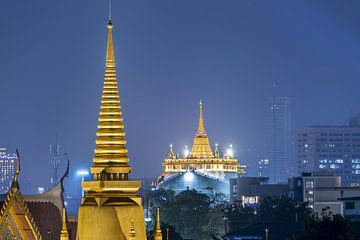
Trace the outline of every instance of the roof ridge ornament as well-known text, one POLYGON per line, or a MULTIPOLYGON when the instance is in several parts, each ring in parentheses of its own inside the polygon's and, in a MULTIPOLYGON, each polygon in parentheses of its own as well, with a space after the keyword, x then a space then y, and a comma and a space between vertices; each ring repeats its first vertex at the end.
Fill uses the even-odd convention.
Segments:
POLYGON ((21 190, 20 189, 18 181, 20 170, 20 155, 18 149, 16 149, 16 166, 15 175, 14 175, 12 184, 11 189, 21 190))

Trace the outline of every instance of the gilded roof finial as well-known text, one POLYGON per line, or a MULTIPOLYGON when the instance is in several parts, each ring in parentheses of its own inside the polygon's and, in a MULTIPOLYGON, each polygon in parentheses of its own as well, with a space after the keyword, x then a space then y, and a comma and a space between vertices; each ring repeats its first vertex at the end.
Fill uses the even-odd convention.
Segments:
POLYGON ((176 156, 173 150, 173 146, 171 143, 169 146, 170 149, 169 154, 169 158, 176 158, 176 156))
POLYGON ((12 187, 10 188, 14 189, 19 190, 18 177, 19 177, 20 169, 20 155, 18 150, 16 148, 16 157, 17 155, 16 162, 16 169, 15 174, 13 180, 12 187))
POLYGON ((218 150, 218 145, 216 142, 215 147, 214 153, 215 157, 218 157, 216 158, 220 157, 219 148, 218 150))
POLYGON ((209 140, 205 131, 203 119, 203 105, 201 99, 200 101, 200 106, 199 123, 197 132, 195 136, 191 152, 191 156, 197 158, 213 158, 214 156, 211 150, 210 143, 209 145, 209 140))
POLYGON ((156 219, 155 227, 154 236, 154 240, 162 240, 162 236, 160 219, 160 208, 157 208, 156 219))
POLYGON ((198 129, 197 133, 200 134, 205 134, 205 132, 203 120, 203 107, 201 99, 199 104, 200 108, 199 121, 198 129))
POLYGON ((67 217, 66 210, 67 209, 63 208, 62 215, 62 227, 60 235, 60 240, 69 240, 69 235, 67 225, 67 217))

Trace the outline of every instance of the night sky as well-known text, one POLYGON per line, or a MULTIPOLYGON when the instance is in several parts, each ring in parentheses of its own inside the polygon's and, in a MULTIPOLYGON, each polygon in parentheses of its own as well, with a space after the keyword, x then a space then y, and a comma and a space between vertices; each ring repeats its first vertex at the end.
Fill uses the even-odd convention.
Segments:
MULTIPOLYGON (((239 161, 247 161, 253 173, 256 161, 266 155, 266 115, 269 98, 274 95, 273 84, 277 85, 275 95, 291 97, 293 133, 299 128, 312 124, 346 124, 350 115, 360 113, 360 1, 282 1, 198 0, 194 1, 156 0, 113 0, 114 37, 120 95, 126 128, 130 160, 133 168, 133 177, 155 177, 163 171, 161 164, 168 152, 168 144, 173 143, 176 151, 181 151, 184 145, 191 145, 197 127, 198 115, 198 103, 201 98, 204 105, 205 126, 212 145, 218 142, 221 148, 233 143, 239 161)), ((8 147, 11 151, 19 148, 22 158, 21 180, 25 190, 38 185, 47 186, 51 175, 49 149, 49 144, 54 143, 57 130, 59 145, 71 156, 71 177, 75 180, 75 170, 91 166, 105 64, 107 9, 107 0, 1 0, 0 8, 0 146, 8 147)), ((60 172, 66 167, 63 161, 60 172)))

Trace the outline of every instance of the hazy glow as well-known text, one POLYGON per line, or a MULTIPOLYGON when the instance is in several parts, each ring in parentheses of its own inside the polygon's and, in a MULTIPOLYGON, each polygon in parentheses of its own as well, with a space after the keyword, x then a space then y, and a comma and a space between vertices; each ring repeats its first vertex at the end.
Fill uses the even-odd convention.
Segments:
POLYGON ((226 155, 231 158, 235 157, 234 156, 234 152, 232 146, 233 145, 230 145, 226 152, 226 155))
POLYGON ((75 173, 80 176, 85 176, 89 175, 89 171, 85 170, 79 170, 75 173))
POLYGON ((188 149, 188 146, 185 146, 184 152, 184 156, 185 158, 189 156, 190 153, 188 149))
POLYGON ((186 172, 184 176, 184 180, 187 182, 192 182, 194 177, 193 175, 194 174, 190 172, 186 172))
POLYGON ((45 192, 45 188, 43 187, 38 187, 38 193, 41 194, 45 192))

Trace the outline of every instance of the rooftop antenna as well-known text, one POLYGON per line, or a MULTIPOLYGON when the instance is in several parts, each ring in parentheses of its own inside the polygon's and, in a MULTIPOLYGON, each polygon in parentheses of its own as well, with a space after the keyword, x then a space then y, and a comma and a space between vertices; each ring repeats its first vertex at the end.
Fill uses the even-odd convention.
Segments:
POLYGON ((111 6, 111 0, 108 0, 108 15, 109 23, 111 23, 111 15, 112 11, 111 6))

